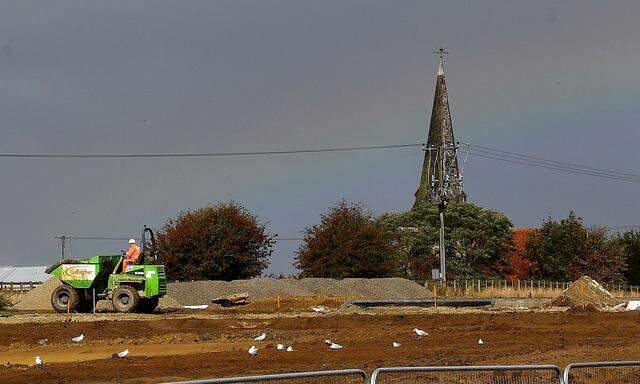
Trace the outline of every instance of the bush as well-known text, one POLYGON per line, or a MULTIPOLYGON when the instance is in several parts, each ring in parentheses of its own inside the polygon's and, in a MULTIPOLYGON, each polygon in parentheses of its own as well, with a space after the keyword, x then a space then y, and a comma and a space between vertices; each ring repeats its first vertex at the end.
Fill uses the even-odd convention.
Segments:
POLYGON ((625 256, 628 269, 625 272, 625 276, 628 284, 635 285, 640 285, 640 232, 636 231, 629 231, 618 237, 618 242, 625 248, 625 256))
POLYGON ((5 309, 9 308, 12 304, 8 297, 2 294, 0 294, 0 311, 7 310, 5 309))
POLYGON ((167 270, 168 277, 172 280, 223 280, 244 279, 259 276, 268 265, 268 258, 272 252, 273 238, 266 233, 265 226, 260 223, 257 218, 240 205, 230 202, 179 213, 178 219, 170 219, 158 234, 158 253, 167 270))
POLYGON ((617 239, 609 238, 605 230, 600 228, 588 229, 583 226, 581 218, 571 212, 567 218, 557 221, 550 217, 545 221, 539 231, 532 235, 527 245, 526 257, 534 263, 535 269, 534 274, 537 278, 554 280, 558 281, 575 280, 582 276, 587 275, 602 283, 624 283, 624 273, 626 269, 625 248, 617 239))
MULTIPOLYGON (((499 274, 500 267, 504 267, 506 254, 511 250, 512 237, 510 221, 503 214, 469 203, 450 203, 445 212, 445 237, 447 272, 447 278, 486 277, 499 274)), ((396 261, 397 272, 403 277, 418 279, 430 279, 433 267, 439 269, 439 212, 437 206, 429 203, 423 203, 406 212, 398 213, 386 213, 377 220, 398 235, 401 244, 396 261)))
POLYGON ((296 261, 296 267, 301 270, 301 277, 320 277, 333 278, 364 277, 368 278, 379 277, 388 277, 394 275, 394 259, 397 249, 397 242, 391 232, 387 231, 385 227, 374 221, 371 213, 364 210, 360 204, 352 204, 342 201, 327 212, 321 215, 321 223, 305 229, 304 240, 297 252, 296 261))

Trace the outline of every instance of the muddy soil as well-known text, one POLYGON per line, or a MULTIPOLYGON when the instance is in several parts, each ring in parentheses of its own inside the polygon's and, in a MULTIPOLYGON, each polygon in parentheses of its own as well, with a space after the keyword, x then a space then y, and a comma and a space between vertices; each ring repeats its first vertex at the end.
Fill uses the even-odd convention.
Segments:
POLYGON ((378 366, 401 365, 442 365, 548 363, 562 365, 575 361, 637 359, 640 354, 640 314, 631 312, 623 313, 462 313, 378 314, 333 314, 325 316, 295 314, 291 316, 257 318, 241 314, 224 318, 147 317, 143 320, 116 321, 112 320, 72 322, 55 321, 0 325, 0 375, 2 383, 102 383, 111 382, 144 383, 265 373, 322 369, 359 368, 371 371, 378 366), (328 338, 343 345, 343 350, 329 350, 322 341, 328 338), (110 358, 111 354, 126 348, 130 349, 130 356, 120 360, 110 358), (30 366, 35 355, 40 355, 47 365, 43 369, 30 366), (411 331, 415 326, 427 330, 431 336, 420 339, 411 331), (293 344, 294 352, 276 351, 276 343, 293 344), (260 352, 257 358, 248 354, 246 349, 255 344, 260 352), (266 341, 254 342, 252 338, 263 331, 267 333, 266 341), (72 342, 70 338, 81 333, 87 338, 80 344, 72 342), (42 346, 36 342, 43 337, 48 337, 48 345, 42 346), (402 344, 401 348, 391 348, 394 341, 402 344), (478 346, 479 337, 486 342, 478 346))

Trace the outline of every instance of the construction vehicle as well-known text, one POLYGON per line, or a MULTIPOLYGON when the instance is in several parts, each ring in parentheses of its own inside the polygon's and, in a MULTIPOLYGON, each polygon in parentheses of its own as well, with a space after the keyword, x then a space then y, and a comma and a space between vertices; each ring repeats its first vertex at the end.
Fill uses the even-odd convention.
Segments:
POLYGON ((119 255, 100 255, 78 260, 62 259, 47 268, 46 272, 58 278, 63 283, 52 292, 51 303, 56 312, 87 312, 92 310, 97 300, 112 300, 114 309, 120 312, 130 312, 134 311, 148 313, 152 312, 156 309, 159 299, 166 294, 166 277, 164 265, 146 264, 157 260, 154 232, 145 226, 142 233, 142 250, 137 263, 128 267, 126 272, 122 272, 122 264, 124 260, 124 251, 119 255), (146 236, 147 232, 150 236, 148 240, 146 236))

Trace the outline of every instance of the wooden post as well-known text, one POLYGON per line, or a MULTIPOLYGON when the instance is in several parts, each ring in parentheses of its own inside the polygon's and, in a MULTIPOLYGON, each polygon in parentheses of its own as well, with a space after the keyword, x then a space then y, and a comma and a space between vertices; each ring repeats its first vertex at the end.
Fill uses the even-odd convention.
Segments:
POLYGON ((67 317, 66 321, 69 322, 71 321, 70 308, 70 301, 68 301, 67 306, 67 317))
POLYGON ((434 307, 437 307, 437 285, 434 285, 434 307))

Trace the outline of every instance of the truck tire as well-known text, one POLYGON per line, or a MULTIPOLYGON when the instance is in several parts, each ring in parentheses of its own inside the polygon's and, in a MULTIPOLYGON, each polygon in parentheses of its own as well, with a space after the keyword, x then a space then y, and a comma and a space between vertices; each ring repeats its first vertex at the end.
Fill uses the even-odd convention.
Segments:
POLYGON ((154 297, 156 298, 141 298, 138 307, 137 311, 141 313, 150 313, 154 312, 157 307, 159 302, 159 297, 154 297))
POLYGON ((52 306, 56 312, 61 313, 66 313, 68 308, 70 312, 74 312, 77 310, 80 299, 80 295, 78 291, 74 288, 63 284, 54 289, 53 293, 52 291, 51 302, 52 306))
POLYGON ((119 312, 131 312, 135 310, 138 306, 140 302, 140 297, 137 290, 133 287, 128 285, 122 285, 114 291, 112 300, 114 308, 119 312))

